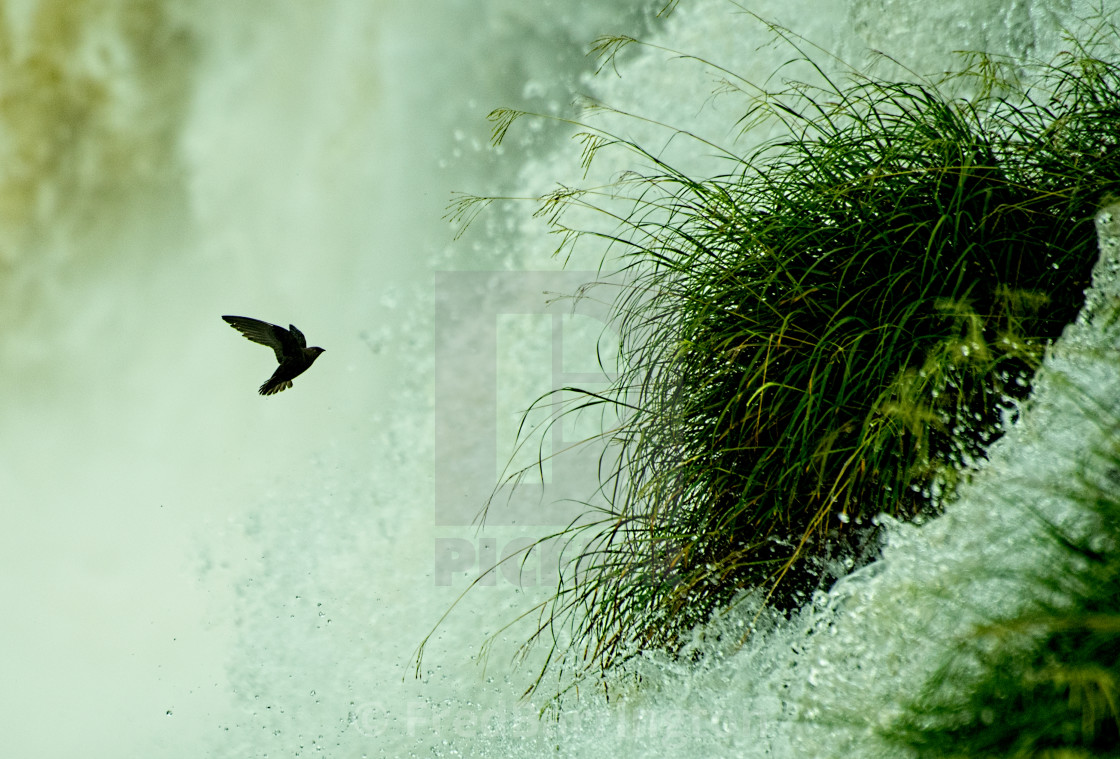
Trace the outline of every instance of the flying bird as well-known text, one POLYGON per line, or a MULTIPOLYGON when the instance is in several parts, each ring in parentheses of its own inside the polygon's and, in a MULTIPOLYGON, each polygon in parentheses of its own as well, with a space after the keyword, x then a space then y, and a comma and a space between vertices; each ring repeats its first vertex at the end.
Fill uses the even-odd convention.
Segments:
POLYGON ((306 371, 325 349, 318 347, 307 347, 305 336, 292 324, 288 329, 256 319, 238 316, 225 315, 221 318, 251 341, 274 349, 279 366, 273 374, 258 390, 261 395, 271 395, 291 387, 293 379, 306 371))

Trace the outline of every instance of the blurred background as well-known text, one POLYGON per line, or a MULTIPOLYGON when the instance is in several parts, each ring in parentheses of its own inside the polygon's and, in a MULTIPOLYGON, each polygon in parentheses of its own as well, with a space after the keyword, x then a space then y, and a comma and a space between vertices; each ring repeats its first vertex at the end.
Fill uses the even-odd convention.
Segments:
MULTIPOLYGON (((442 218, 452 190, 495 190, 516 174, 516 157, 488 153, 487 111, 502 104, 546 110, 568 107, 592 37, 608 27, 642 28, 649 3, 477 2, 434 0, 233 3, 203 0, 35 0, 0 4, 0 594, 5 606, 0 622, 0 754, 7 756, 250 756, 277 746, 288 756, 334 732, 354 732, 355 709, 402 681, 413 649, 462 587, 432 587, 432 271, 437 267, 494 269, 497 258, 469 250, 448 261, 452 229, 442 218), (218 318, 227 312, 297 326, 329 356, 285 394, 262 399, 255 389, 276 367, 270 351, 245 341, 218 318)), ((472 678, 481 679, 472 661, 480 636, 449 645, 472 678)))

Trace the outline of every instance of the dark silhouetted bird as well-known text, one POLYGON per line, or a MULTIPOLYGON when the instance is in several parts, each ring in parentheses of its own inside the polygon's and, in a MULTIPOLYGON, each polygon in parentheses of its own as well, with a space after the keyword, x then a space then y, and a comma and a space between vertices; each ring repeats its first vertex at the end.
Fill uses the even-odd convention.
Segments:
POLYGON ((324 350, 319 347, 307 347, 305 336, 292 324, 288 329, 256 319, 238 316, 224 315, 223 319, 248 339, 273 349, 279 365, 275 372, 259 389, 260 395, 271 395, 293 386, 292 380, 307 370, 324 350))

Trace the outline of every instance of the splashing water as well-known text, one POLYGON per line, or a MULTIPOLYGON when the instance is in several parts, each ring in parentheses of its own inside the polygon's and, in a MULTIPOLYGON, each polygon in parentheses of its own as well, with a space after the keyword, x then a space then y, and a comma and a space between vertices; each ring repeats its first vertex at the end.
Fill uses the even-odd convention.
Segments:
MULTIPOLYGON (((1061 524, 1078 513, 1045 485, 1066 480, 1101 432, 1083 398, 1114 399, 1116 330, 1100 327, 1117 260, 1101 268, 1085 313, 1050 354, 1028 413, 994 448, 987 468, 943 517, 921 525, 891 525, 883 559, 846 578, 791 622, 770 621, 743 603, 697 633, 698 666, 649 657, 638 665, 643 681, 618 704, 587 693, 553 721, 538 719, 538 705, 518 700, 530 672, 506 666, 519 637, 500 634, 484 668, 477 645, 550 590, 545 556, 534 584, 501 573, 471 593, 440 629, 417 682, 410 671, 413 649, 481 567, 543 526, 518 523, 475 529, 437 521, 437 407, 475 408, 500 437, 551 376, 553 314, 502 311, 504 294, 490 290, 501 394, 493 411, 467 341, 452 355, 433 342, 431 270, 556 270, 536 222, 506 217, 452 245, 440 217, 450 191, 500 187, 531 196, 579 178, 578 160, 553 145, 567 136, 545 131, 497 157, 486 151, 485 111, 504 104, 563 114, 574 90, 723 143, 733 139, 734 107, 709 97, 715 82, 707 71, 655 51, 635 52, 592 80, 582 52, 599 32, 643 33, 762 83, 789 57, 756 21, 722 0, 686 2, 665 22, 654 22, 633 3, 486 2, 274 2, 267 13, 228 3, 28 3, 3 8, 3 108, 0 255, 5 325, 0 362, 9 381, 0 411, 0 492, 6 651, 0 709, 12 717, 2 754, 16 756, 526 756, 888 756, 870 735, 933 665, 948 640, 981 613, 1014 609, 1023 592, 1015 577, 1046 559, 1040 524, 1019 508, 1027 503, 1061 524), (254 389, 272 368, 218 319, 224 312, 296 324, 329 352, 281 398, 259 399, 254 389), (450 397, 439 397, 439 361, 463 368, 450 397)), ((805 0, 750 6, 856 64, 870 46, 922 71, 945 68, 951 49, 973 48, 1046 58, 1061 45, 1059 30, 1086 9, 1054 4, 876 2, 857 0, 828 7, 805 0)), ((454 433, 453 452, 489 445, 470 425, 454 433)), ((682 152, 677 164, 703 174, 712 159, 682 152)), ((1114 223, 1102 216, 1103 240, 1115 251, 1114 223)))

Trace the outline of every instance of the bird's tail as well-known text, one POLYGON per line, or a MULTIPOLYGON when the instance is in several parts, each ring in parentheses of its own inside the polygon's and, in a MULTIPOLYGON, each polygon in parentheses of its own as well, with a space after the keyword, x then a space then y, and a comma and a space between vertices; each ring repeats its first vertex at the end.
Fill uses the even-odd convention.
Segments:
POLYGON ((290 380, 274 384, 270 381, 263 384, 259 389, 259 393, 265 396, 275 394, 292 387, 293 383, 290 380))

